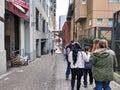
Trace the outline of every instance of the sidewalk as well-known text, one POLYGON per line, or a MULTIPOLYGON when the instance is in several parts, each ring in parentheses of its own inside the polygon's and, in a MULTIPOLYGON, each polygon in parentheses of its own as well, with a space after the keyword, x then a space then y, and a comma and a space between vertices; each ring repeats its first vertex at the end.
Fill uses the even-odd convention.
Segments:
MULTIPOLYGON (((66 64, 67 66, 66 61, 63 60, 63 58, 62 54, 57 54, 57 66, 56 79, 56 89, 54 90, 71 90, 71 89, 70 86, 71 88, 70 82, 70 80, 71 76, 68 81, 65 79, 65 76, 66 64)), ((120 90, 120 85, 117 83, 113 81, 112 81, 110 85, 112 90, 120 90)), ((83 77, 81 83, 82 83, 81 86, 80 90, 93 90, 93 87, 96 85, 92 84, 94 85, 89 85, 89 83, 87 88, 84 88, 83 83, 83 77)))

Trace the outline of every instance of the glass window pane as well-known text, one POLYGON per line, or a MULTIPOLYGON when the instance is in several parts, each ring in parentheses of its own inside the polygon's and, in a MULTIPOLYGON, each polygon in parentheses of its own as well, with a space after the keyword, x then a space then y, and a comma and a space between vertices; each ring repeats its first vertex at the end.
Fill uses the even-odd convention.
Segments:
POLYGON ((114 0, 114 2, 119 2, 119 0, 114 0))
POLYGON ((102 18, 98 18, 97 20, 97 24, 102 24, 103 19, 102 18))
POLYGON ((92 19, 89 19, 89 25, 92 25, 92 19))
POLYGON ((109 2, 113 2, 113 0, 109 0, 109 2))
POLYGON ((86 4, 86 0, 82 0, 82 4, 86 4))
POLYGON ((113 19, 111 18, 109 19, 108 20, 108 26, 111 27, 113 26, 113 19))

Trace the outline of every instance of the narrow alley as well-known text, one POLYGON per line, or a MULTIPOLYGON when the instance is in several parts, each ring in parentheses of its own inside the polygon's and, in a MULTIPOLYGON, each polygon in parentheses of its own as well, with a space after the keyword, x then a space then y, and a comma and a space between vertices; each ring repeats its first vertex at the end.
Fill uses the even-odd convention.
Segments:
MULTIPOLYGON (((58 54, 48 55, 44 55, 40 57, 42 58, 37 58, 37 59, 31 62, 30 62, 28 66, 17 67, 13 68, 7 72, 7 73, 0 76, 0 90, 71 90, 70 87, 70 77, 69 80, 66 80, 65 77, 66 61, 63 60, 63 58, 62 54, 56 53, 58 54)), ((119 90, 120 86, 119 84, 113 81, 111 84, 111 86, 112 90, 119 90)), ((94 84, 92 85, 88 85, 88 87, 86 88, 83 87, 83 82, 80 83, 82 83, 81 88, 81 90, 93 90, 94 84)))

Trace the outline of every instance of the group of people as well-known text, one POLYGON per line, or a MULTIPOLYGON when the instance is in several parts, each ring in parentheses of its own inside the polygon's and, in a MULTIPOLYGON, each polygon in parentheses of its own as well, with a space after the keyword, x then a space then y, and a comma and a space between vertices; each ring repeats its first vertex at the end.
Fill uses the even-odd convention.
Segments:
POLYGON ((71 90, 74 90, 75 82, 76 79, 77 81, 77 90, 80 90, 81 83, 81 79, 83 75, 84 83, 83 81, 85 89, 86 88, 88 83, 87 80, 87 73, 89 73, 89 83, 91 84, 95 83, 95 90, 103 90, 101 89, 107 90, 111 90, 110 85, 110 81, 114 80, 113 79, 113 76, 114 68, 117 67, 117 61, 116 56, 114 51, 109 48, 107 40, 103 39, 94 39, 93 41, 93 45, 92 50, 89 46, 85 46, 83 50, 82 46, 77 42, 71 41, 71 43, 70 44, 66 46, 65 51, 66 49, 66 55, 65 59, 67 60, 66 79, 68 80, 71 71, 71 90))

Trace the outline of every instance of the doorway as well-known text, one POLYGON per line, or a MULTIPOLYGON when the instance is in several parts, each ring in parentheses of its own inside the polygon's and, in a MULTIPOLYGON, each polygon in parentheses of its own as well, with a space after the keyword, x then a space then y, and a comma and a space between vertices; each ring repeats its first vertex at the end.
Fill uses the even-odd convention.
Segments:
POLYGON ((20 34, 19 31, 19 21, 20 23, 19 17, 6 10, 5 13, 5 43, 6 57, 7 63, 7 67, 8 69, 10 65, 11 55, 12 57, 15 53, 19 54, 20 52, 16 50, 19 50, 19 46, 20 42, 19 44, 20 39, 19 34, 20 34), (18 52, 15 52, 16 51, 18 52))

